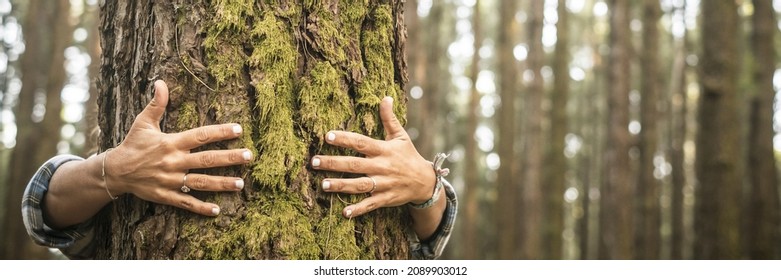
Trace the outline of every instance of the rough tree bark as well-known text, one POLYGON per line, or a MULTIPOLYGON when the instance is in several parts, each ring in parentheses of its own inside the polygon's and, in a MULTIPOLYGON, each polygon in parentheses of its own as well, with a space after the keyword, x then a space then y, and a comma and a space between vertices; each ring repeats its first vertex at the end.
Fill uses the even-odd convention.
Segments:
POLYGON ((64 66, 64 49, 70 45, 72 28, 68 22, 70 3, 66 0, 58 0, 51 3, 38 0, 31 0, 28 4, 28 12, 23 25, 26 48, 25 53, 21 56, 22 86, 16 111, 16 124, 18 128, 15 147, 11 156, 11 161, 14 165, 5 184, 9 188, 6 197, 7 216, 1 228, 9 229, 0 240, 0 259, 37 259, 50 257, 46 248, 35 245, 29 237, 22 222, 21 210, 21 198, 28 182, 39 167, 49 158, 56 155, 60 129, 62 122, 60 115, 62 108, 60 96, 66 77, 64 66), (45 113, 41 115, 40 108, 45 108, 45 113))
POLYGON ((392 96, 397 100, 396 115, 404 116, 404 86, 407 78, 404 51, 405 35, 402 1, 258 1, 218 1, 193 3, 189 1, 115 1, 105 1, 101 8, 102 59, 101 74, 98 82, 102 149, 116 146, 123 139, 135 116, 151 98, 152 81, 166 79, 171 92, 169 106, 161 126, 165 132, 176 132, 207 124, 235 122, 243 125, 245 132, 240 139, 208 146, 213 149, 246 147, 255 151, 256 159, 252 166, 190 171, 243 177, 250 185, 240 193, 194 194, 200 198, 220 204, 222 211, 218 218, 201 217, 173 207, 151 204, 130 196, 122 197, 100 214, 97 233, 99 242, 98 259, 403 259, 409 256, 406 230, 409 220, 403 208, 380 209, 364 217, 344 219, 338 210, 364 196, 324 194, 317 185, 327 174, 311 172, 307 163, 313 154, 337 154, 338 150, 324 144, 323 136, 330 129, 347 129, 379 138, 383 132, 377 112, 381 97, 392 96))

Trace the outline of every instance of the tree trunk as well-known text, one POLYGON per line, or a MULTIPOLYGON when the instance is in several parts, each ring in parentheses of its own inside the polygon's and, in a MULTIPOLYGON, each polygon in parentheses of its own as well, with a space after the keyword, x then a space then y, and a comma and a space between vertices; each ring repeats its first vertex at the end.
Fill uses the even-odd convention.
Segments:
POLYGON ((478 259, 479 254, 478 245, 478 233, 479 229, 478 214, 479 195, 478 190, 480 185, 479 181, 479 160, 476 133, 480 112, 479 108, 480 94, 477 89, 477 80, 480 69, 479 64, 480 61, 479 50, 482 44, 482 33, 480 29, 480 1, 476 0, 473 11, 472 26, 474 38, 474 46, 470 68, 469 77, 472 82, 467 114, 466 137, 465 141, 464 176, 465 187, 464 189, 465 207, 463 225, 463 242, 464 250, 463 259, 478 259))
POLYGON ((546 244, 546 259, 562 259, 562 234, 564 230, 564 194, 566 187, 566 174, 569 169, 564 153, 565 145, 565 139, 568 129, 567 107, 570 81, 569 68, 569 23, 568 19, 569 13, 566 6, 566 0, 558 0, 557 42, 555 48, 553 70, 555 79, 551 102, 550 140, 549 138, 550 148, 547 154, 547 167, 544 172, 546 183, 542 184, 546 199, 546 227, 544 239, 546 244))
POLYGON ((39 0, 31 0, 28 4, 28 12, 23 26, 26 48, 21 57, 22 87, 15 115, 17 128, 16 145, 11 156, 12 167, 6 186, 10 187, 6 197, 7 215, 2 228, 9 229, 2 238, 1 259, 37 259, 50 257, 46 248, 35 245, 29 237, 22 222, 21 211, 21 200, 25 187, 36 171, 48 158, 56 155, 60 129, 62 122, 60 115, 62 108, 60 96, 66 77, 64 66, 64 49, 70 45, 72 29, 67 20, 70 12, 70 3, 66 0, 58 0, 50 3, 39 0))
POLYGON ((740 220, 741 190, 743 185, 741 131, 738 112, 739 100, 737 89, 737 79, 739 55, 737 46, 738 30, 738 20, 737 7, 735 1, 702 1, 702 44, 704 48, 699 64, 700 70, 701 93, 699 98, 698 117, 699 129, 696 141, 696 171, 699 183, 696 193, 695 231, 696 235, 694 257, 698 259, 741 259, 740 232, 740 220))
POLYGON ((773 76, 776 68, 775 63, 774 37, 776 30, 776 23, 774 10, 770 2, 754 0, 754 14, 752 18, 753 30, 751 41, 754 60, 754 83, 756 90, 751 102, 749 148, 749 165, 751 185, 751 196, 746 218, 749 224, 747 233, 749 242, 748 247, 748 256, 753 259, 775 259, 780 258, 779 253, 779 227, 779 206, 778 175, 775 160, 772 140, 774 136, 773 125, 773 108, 775 92, 773 85, 773 76))
POLYGON ((668 101, 669 115, 669 153, 671 168, 671 208, 670 212, 671 218, 671 259, 683 259, 686 245, 684 215, 684 191, 686 183, 684 145, 687 132, 687 117, 688 113, 687 106, 688 99, 686 89, 686 64, 685 59, 688 49, 686 41, 689 33, 684 33, 683 37, 676 43, 674 60, 672 66, 669 91, 670 97, 668 101))
POLYGON ((501 1, 499 5, 499 26, 506 26, 499 31, 496 44, 498 76, 498 87, 501 103, 498 114, 498 131, 499 137, 497 144, 501 162, 498 171, 497 188, 498 192, 497 209, 496 233, 498 238, 497 251, 499 259, 516 259, 520 257, 519 236, 519 210, 517 205, 519 192, 518 188, 517 175, 513 173, 516 159, 515 146, 515 124, 516 115, 515 104, 517 92, 517 81, 520 77, 517 62, 513 57, 514 37, 513 23, 517 7, 516 1, 501 1))
POLYGON ((211 149, 247 147, 255 151, 256 159, 251 166, 194 171, 229 176, 241 176, 251 184, 240 193, 195 193, 197 197, 220 204, 222 212, 217 218, 202 217, 176 208, 148 203, 131 196, 121 197, 104 212, 98 223, 99 259, 404 259, 409 257, 407 229, 409 218, 403 207, 380 209, 360 218, 344 219, 339 210, 363 196, 325 194, 318 186, 326 174, 310 171, 307 162, 313 154, 337 154, 340 150, 324 144, 323 136, 330 129, 345 129, 380 138, 383 132, 377 111, 382 96, 393 96, 397 101, 396 114, 403 117, 405 100, 403 92, 407 76, 404 55, 405 34, 402 1, 324 1, 316 3, 229 3, 220 1, 194 4, 188 1, 154 2, 116 1, 106 1, 101 8, 102 56, 103 60, 99 82, 102 148, 116 146, 123 139, 135 116, 152 96, 150 90, 155 79, 165 79, 171 89, 169 106, 161 126, 167 132, 176 132, 208 124, 233 122, 241 124, 246 130, 240 139, 206 146, 211 149))
POLYGON ((619 0, 610 0, 609 4, 610 10, 610 52, 608 76, 608 134, 606 138, 607 146, 605 164, 605 183, 601 198, 600 223, 601 232, 600 251, 600 259, 632 259, 633 226, 632 219, 632 205, 633 193, 629 155, 631 137, 627 129, 629 121, 630 58, 629 1, 619 0))
POLYGON ((661 210, 660 205, 661 187, 659 182, 654 175, 655 168, 654 159, 656 155, 659 135, 657 124, 658 120, 659 80, 660 76, 658 59, 659 39, 659 31, 658 22, 661 15, 661 8, 658 0, 644 0, 643 5, 643 33, 642 37, 643 45, 641 60, 641 92, 642 96, 641 111, 641 126, 639 148, 640 152, 637 188, 637 212, 636 224, 638 225, 636 233, 635 246, 637 252, 636 259, 660 259, 661 236, 660 232, 661 222, 661 210))
POLYGON ((544 1, 530 1, 529 20, 527 24, 529 39, 528 67, 534 77, 529 82, 524 101, 524 111, 525 119, 523 169, 522 207, 523 227, 521 244, 524 259, 542 259, 542 252, 543 232, 542 223, 544 215, 542 199, 542 169, 544 145, 544 134, 542 128, 543 116, 542 105, 544 93, 544 82, 541 72, 544 62, 545 55, 542 43, 544 1))

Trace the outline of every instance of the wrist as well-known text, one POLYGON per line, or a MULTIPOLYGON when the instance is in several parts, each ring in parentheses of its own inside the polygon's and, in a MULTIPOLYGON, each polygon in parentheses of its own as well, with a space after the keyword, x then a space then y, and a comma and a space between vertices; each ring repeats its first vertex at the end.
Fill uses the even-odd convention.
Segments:
POLYGON ((434 160, 431 164, 434 172, 435 178, 435 182, 433 190, 431 196, 427 200, 421 201, 411 201, 407 204, 411 207, 417 209, 424 209, 429 208, 434 205, 438 201, 441 196, 440 193, 443 187, 442 177, 449 175, 449 169, 445 168, 441 168, 441 166, 444 161, 449 155, 441 153, 436 155, 434 160))

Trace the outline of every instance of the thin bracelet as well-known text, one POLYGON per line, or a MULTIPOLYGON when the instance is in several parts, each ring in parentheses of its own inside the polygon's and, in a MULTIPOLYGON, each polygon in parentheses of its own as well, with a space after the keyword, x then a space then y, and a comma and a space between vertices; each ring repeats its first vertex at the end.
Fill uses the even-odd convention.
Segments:
POLYGON ((432 197, 426 201, 420 204, 416 204, 411 202, 407 203, 412 207, 416 209, 424 209, 432 207, 439 199, 441 190, 443 186, 442 178, 450 173, 448 168, 440 168, 446 158, 450 155, 448 154, 440 153, 435 156, 432 166, 435 172, 436 180, 435 186, 433 192, 432 197))
POLYGON ((106 178, 105 166, 106 158, 108 154, 108 152, 114 149, 115 148, 110 148, 105 151, 104 150, 102 161, 102 171, 101 175, 104 183, 105 185, 105 189, 108 195, 112 200, 116 200, 118 197, 113 196, 110 192, 108 186, 108 184, 106 178))

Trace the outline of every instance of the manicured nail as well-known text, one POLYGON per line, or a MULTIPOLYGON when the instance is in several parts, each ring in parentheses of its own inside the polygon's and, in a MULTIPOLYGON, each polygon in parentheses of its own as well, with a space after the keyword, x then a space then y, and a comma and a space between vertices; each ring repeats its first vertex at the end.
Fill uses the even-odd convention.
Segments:
POLYGON ((252 159, 252 153, 248 150, 247 150, 242 153, 243 160, 248 161, 252 159))
POLYGON ((331 185, 330 181, 326 180, 324 181, 323 181, 322 185, 322 189, 325 190, 326 190, 330 189, 330 185, 331 185))
POLYGON ((314 158, 312 161, 312 166, 315 167, 319 167, 320 165, 320 159, 318 158, 314 158))
POLYGON ((330 142, 334 141, 336 136, 333 132, 329 132, 326 137, 329 142, 330 142))
POLYGON ((234 125, 232 129, 235 134, 241 134, 243 130, 241 126, 239 125, 234 125))
POLYGON ((346 210, 345 208, 345 214, 348 218, 352 216, 352 214, 353 210, 351 208, 347 208, 346 210))
POLYGON ((215 215, 219 215, 220 211, 220 208, 219 207, 216 207, 212 208, 212 214, 215 215))
POLYGON ((237 179, 235 182, 235 187, 240 190, 243 189, 244 185, 244 181, 241 179, 237 179))

